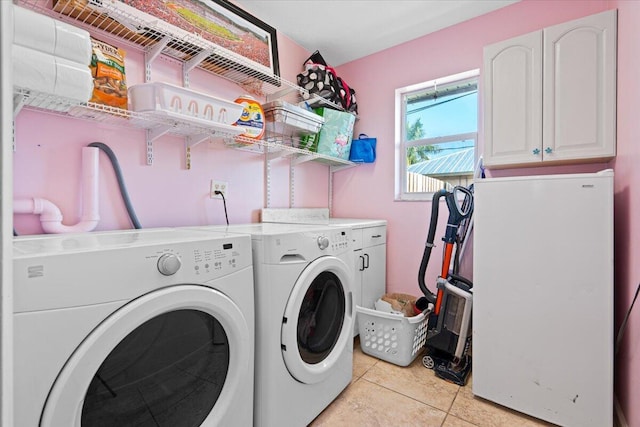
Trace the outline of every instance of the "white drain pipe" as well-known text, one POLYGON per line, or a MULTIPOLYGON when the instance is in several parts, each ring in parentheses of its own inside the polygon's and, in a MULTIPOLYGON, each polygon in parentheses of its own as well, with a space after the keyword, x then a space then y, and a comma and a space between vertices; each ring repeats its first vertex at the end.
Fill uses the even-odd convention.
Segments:
POLYGON ((13 205, 13 210, 14 214, 32 214, 39 215, 42 227, 45 233, 51 233, 55 234, 79 232, 86 232, 94 230, 99 221, 98 202, 98 171, 99 149, 94 147, 82 147, 82 212, 80 222, 74 225, 66 225, 62 224, 63 218, 61 211, 56 205, 47 199, 39 198, 22 199, 14 200, 13 205))

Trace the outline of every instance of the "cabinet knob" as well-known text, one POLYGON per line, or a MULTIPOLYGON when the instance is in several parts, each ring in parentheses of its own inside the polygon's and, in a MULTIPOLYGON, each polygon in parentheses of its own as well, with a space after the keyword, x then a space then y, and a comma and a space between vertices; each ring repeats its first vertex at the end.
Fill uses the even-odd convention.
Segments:
POLYGON ((548 147, 544 149, 545 153, 549 154, 552 153, 552 148, 548 147))
POLYGON ((534 149, 532 150, 534 151, 532 151, 534 155, 539 155, 540 153, 540 149, 536 148, 534 149))

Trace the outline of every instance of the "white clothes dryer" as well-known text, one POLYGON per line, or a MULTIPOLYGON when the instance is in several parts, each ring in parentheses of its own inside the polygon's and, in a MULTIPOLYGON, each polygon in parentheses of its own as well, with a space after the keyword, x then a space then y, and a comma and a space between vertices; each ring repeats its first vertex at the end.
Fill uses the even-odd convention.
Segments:
POLYGON ((167 229, 143 230, 15 238, 14 245, 14 417, 16 426, 68 427, 87 426, 251 426, 253 403, 254 306, 251 240, 248 236, 167 229))
MULTIPOLYGON (((352 331, 355 312, 352 287, 352 274, 353 255, 349 228, 303 225, 276 224, 252 224, 224 227, 225 231, 252 234, 256 311, 256 337, 254 426, 306 426, 328 406, 352 380, 353 346, 352 331)), ((218 227, 205 227, 200 230, 214 230, 218 227)))

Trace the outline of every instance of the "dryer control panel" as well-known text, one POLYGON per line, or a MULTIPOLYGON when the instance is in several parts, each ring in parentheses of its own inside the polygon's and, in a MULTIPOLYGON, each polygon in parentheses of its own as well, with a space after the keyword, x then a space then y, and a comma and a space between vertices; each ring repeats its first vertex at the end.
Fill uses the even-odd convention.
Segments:
POLYGON ((39 236, 16 239, 14 243, 14 312, 36 311, 96 304, 134 298, 160 287, 192 283, 205 283, 252 267, 251 239, 248 235, 213 233, 166 229, 119 232, 100 232, 69 235, 39 236))
POLYGON ((162 253, 153 254, 157 261, 158 272, 166 276, 172 276, 174 280, 179 277, 182 281, 204 282, 230 274, 252 265, 250 237, 246 236, 230 235, 225 239, 214 239, 190 244, 183 247, 175 247, 162 253))

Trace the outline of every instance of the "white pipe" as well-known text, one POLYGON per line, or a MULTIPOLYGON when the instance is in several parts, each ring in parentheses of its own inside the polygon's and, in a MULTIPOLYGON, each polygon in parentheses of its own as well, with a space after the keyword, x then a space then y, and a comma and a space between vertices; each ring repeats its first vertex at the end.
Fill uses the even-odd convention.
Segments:
POLYGON ((53 233, 57 234, 62 233, 85 232, 92 231, 97 225, 99 221, 98 204, 98 171, 99 149, 94 147, 83 147, 82 152, 82 209, 81 220, 77 224, 69 226, 62 224, 63 218, 61 211, 56 205, 47 199, 38 198, 14 200, 13 205, 14 214, 33 214, 40 215, 40 219, 42 227, 45 233, 53 233))

